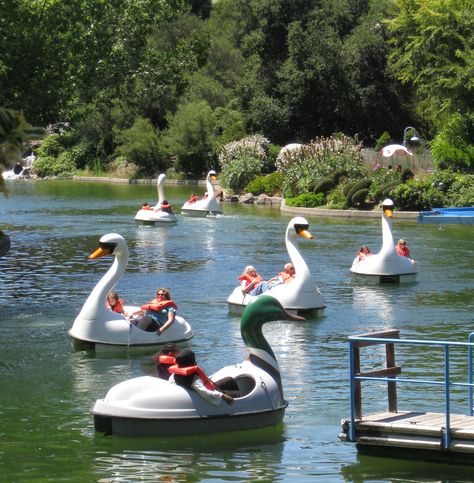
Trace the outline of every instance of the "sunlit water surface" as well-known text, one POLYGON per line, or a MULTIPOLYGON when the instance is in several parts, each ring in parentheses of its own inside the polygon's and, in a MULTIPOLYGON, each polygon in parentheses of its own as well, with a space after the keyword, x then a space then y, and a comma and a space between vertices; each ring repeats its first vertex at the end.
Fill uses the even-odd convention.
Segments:
MULTIPOLYGON (((339 442, 340 420, 349 415, 348 362, 347 336, 396 327, 404 338, 466 340, 473 325, 473 234, 471 226, 425 226, 394 219, 394 237, 406 238, 420 270, 416 284, 402 286, 365 286, 351 279, 349 268, 357 248, 364 243, 377 250, 382 240, 379 220, 308 219, 314 239, 300 241, 300 248, 328 305, 322 317, 302 322, 281 322, 265 325, 264 332, 277 355, 289 404, 283 424, 276 428, 203 437, 133 438, 105 437, 94 432, 90 408, 115 383, 154 371, 150 353, 101 356, 72 350, 67 333, 88 294, 109 265, 112 259, 86 260, 102 235, 114 231, 125 237, 131 250, 128 269, 116 288, 128 304, 141 304, 152 296, 157 285, 169 287, 182 315, 192 324, 196 334, 191 344, 207 373, 244 359, 246 352, 240 336, 239 318, 228 315, 226 300, 244 266, 251 262, 266 279, 276 274, 287 260, 283 237, 290 216, 281 216, 278 207, 224 205, 224 216, 205 219, 180 217, 175 226, 142 227, 132 220, 143 201, 156 202, 155 186, 97 184, 63 181, 10 181, 10 197, 0 199, 0 227, 11 236, 11 252, 0 259, 0 441, 0 481, 87 481, 110 482, 153 481, 265 481, 433 482, 474 481, 474 471, 464 467, 358 456, 353 444, 339 442)), ((203 187, 166 187, 166 195, 177 211, 190 194, 203 187)), ((420 352, 406 356, 404 362, 425 371, 442 358, 420 352)), ((376 411, 386 409, 385 390, 375 388, 366 395, 376 411)), ((423 391, 422 405, 432 411, 442 396, 423 391)), ((417 397, 408 394, 408 404, 415 404, 417 397)), ((399 389, 399 407, 406 403, 399 389)))

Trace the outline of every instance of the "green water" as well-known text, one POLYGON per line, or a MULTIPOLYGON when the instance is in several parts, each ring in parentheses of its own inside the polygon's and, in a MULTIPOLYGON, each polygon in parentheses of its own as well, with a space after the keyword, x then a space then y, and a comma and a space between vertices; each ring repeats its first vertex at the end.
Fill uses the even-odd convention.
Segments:
MULTIPOLYGON (((358 456, 354 445, 339 441, 340 420, 349 416, 348 357, 347 335, 397 327, 404 338, 466 340, 473 327, 473 238, 471 226, 438 227, 394 220, 394 236, 406 238, 420 269, 417 283, 407 286, 364 286, 351 279, 349 268, 357 248, 364 243, 377 250, 382 240, 379 220, 308 219, 314 239, 300 242, 300 249, 328 305, 324 315, 317 319, 269 324, 263 329, 279 361, 288 408, 282 426, 265 430, 183 438, 109 438, 95 433, 89 409, 114 383, 154 371, 150 354, 101 356, 72 350, 66 334, 91 289, 109 266, 110 260, 86 261, 86 256, 95 248, 101 235, 116 231, 124 236, 130 247, 129 266, 117 289, 129 304, 139 304, 150 297, 157 286, 169 286, 180 312, 191 324, 196 334, 191 344, 207 373, 245 358, 238 318, 228 315, 226 300, 244 266, 251 262, 267 278, 279 271, 287 259, 283 236, 290 216, 281 216, 278 207, 224 205, 225 216, 213 219, 182 218, 172 227, 140 227, 132 219, 144 201, 156 201, 156 187, 53 181, 19 181, 9 182, 10 198, 0 198, 0 227, 11 236, 12 251, 0 259, 0 481, 87 481, 96 482, 169 481, 190 482, 213 481, 432 482, 474 481, 474 470, 456 466, 358 456)), ((421 404, 426 410, 439 403, 439 393, 424 390, 422 398, 399 391, 399 406, 421 404)), ((204 191, 203 187, 166 187, 166 195, 177 211, 192 191, 204 191)), ((437 356, 418 352, 402 361, 424 370, 439 363, 437 356)), ((366 395, 377 409, 385 409, 386 401, 377 388, 366 395)))

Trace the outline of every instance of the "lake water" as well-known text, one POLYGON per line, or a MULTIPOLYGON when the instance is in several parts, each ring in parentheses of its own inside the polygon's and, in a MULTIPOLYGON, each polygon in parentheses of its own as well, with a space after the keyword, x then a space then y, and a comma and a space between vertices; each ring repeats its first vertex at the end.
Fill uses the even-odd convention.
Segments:
MULTIPOLYGON (((458 466, 359 456, 353 444, 339 441, 340 420, 349 416, 348 353, 347 336, 396 327, 404 338, 465 341, 473 328, 473 232, 470 226, 432 226, 394 220, 394 238, 406 238, 419 267, 418 283, 404 286, 365 286, 351 279, 349 268, 356 250, 363 243, 378 251, 381 241, 380 220, 308 219, 314 239, 300 241, 300 249, 328 305, 322 317, 302 322, 279 322, 266 325, 264 331, 279 361, 288 408, 282 426, 264 430, 185 438, 116 438, 95 434, 89 408, 115 383, 154 371, 150 353, 106 356, 72 350, 67 332, 92 288, 107 269, 112 259, 86 260, 102 235, 114 231, 124 236, 130 246, 130 265, 116 289, 128 304, 140 304, 149 299, 157 286, 169 287, 182 315, 192 324, 196 334, 191 344, 207 374, 245 358, 246 350, 240 337, 239 318, 228 314, 226 300, 244 266, 251 262, 265 278, 273 276, 287 260, 283 237, 290 216, 280 215, 279 207, 225 205, 223 217, 204 219, 179 217, 179 223, 171 227, 145 227, 136 225, 132 218, 144 201, 156 202, 155 185, 117 185, 63 181, 9 181, 10 198, 0 198, 0 227, 10 235, 12 248, 8 255, 0 258, 0 481, 73 481, 122 482, 145 481, 192 482, 218 481, 307 482, 401 482, 412 481, 435 482, 474 481, 474 469, 458 466)), ((399 409, 413 409, 418 397, 427 408, 443 397, 428 390, 406 401, 399 389, 399 409)), ((166 187, 167 198, 178 210, 192 191, 204 191, 204 187, 166 187)), ((408 360, 414 367, 436 362, 436 357, 419 352, 408 360)), ((385 388, 367 393, 379 410, 386 407, 385 388)))

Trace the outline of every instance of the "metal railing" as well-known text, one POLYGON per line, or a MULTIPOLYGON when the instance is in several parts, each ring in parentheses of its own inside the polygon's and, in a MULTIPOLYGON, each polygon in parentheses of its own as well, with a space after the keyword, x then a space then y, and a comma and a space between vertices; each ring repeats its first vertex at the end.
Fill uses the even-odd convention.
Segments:
POLYGON ((390 412, 397 412, 397 383, 415 383, 419 385, 427 385, 444 386, 444 395, 445 429, 443 437, 444 448, 449 448, 451 443, 451 425, 450 421, 451 401, 451 387, 468 387, 468 408, 467 412, 468 416, 473 416, 473 398, 474 394, 472 353, 474 346, 474 332, 469 335, 468 342, 433 341, 406 339, 399 339, 399 330, 394 330, 377 333, 349 336, 350 352, 350 407, 351 411, 349 437, 350 441, 356 441, 356 419, 362 419, 362 381, 378 381, 387 383, 388 395, 388 407, 390 412), (395 366, 395 348, 396 344, 438 347, 444 351, 444 380, 415 379, 399 377, 402 368, 395 366), (365 346, 386 345, 386 368, 361 373, 360 356, 360 349, 365 346), (452 382, 450 378, 450 351, 451 347, 463 347, 467 348, 468 366, 468 383, 452 382))

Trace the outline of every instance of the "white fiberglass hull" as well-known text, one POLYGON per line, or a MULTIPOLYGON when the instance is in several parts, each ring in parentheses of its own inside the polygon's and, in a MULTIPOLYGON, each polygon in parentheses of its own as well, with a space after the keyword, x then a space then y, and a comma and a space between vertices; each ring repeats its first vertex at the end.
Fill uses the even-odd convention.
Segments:
POLYGON ((123 436, 162 436, 207 433, 259 428, 276 424, 282 421, 287 403, 283 398, 280 388, 273 378, 267 373, 247 360, 240 364, 223 368, 211 377, 215 381, 227 377, 233 377, 237 383, 241 392, 241 397, 235 398, 232 404, 228 404, 223 401, 216 407, 203 399, 195 392, 156 377, 146 376, 125 381, 111 388, 105 398, 97 400, 92 410, 96 431, 123 436))

